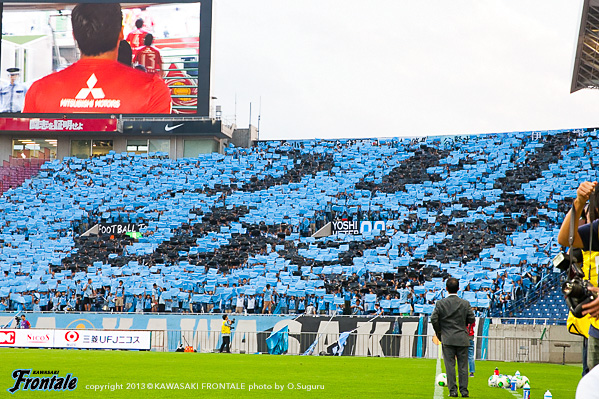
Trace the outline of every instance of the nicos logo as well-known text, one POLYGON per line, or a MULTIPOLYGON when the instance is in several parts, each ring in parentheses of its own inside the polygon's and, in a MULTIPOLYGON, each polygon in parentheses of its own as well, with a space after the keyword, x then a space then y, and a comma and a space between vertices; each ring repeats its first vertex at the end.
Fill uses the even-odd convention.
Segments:
POLYGON ((50 341, 50 336, 46 334, 44 335, 39 335, 27 334, 27 338, 28 342, 33 343, 46 343, 50 341))
POLYGON ((0 331, 0 345, 3 344, 14 344, 15 342, 15 332, 13 331, 0 331))
POLYGON ((76 342, 79 338, 79 334, 75 331, 67 331, 65 335, 65 340, 68 342, 76 342))

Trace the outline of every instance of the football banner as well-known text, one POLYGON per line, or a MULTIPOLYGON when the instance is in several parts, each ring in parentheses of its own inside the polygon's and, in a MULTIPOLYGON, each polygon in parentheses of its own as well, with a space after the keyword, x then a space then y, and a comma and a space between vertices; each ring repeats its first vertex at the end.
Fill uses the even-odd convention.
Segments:
POLYGON ((103 235, 105 234, 122 236, 128 233, 139 232, 142 228, 148 227, 144 224, 130 223, 99 223, 98 226, 98 234, 103 235))

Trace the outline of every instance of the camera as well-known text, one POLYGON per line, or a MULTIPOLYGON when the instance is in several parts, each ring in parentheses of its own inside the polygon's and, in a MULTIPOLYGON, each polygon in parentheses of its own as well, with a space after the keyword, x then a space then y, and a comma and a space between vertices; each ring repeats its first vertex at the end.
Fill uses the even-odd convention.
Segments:
POLYGON ((596 295, 588 288, 593 286, 590 282, 584 279, 584 274, 579 265, 583 263, 583 257, 582 250, 578 248, 571 248, 572 254, 572 261, 570 261, 570 255, 562 252, 557 255, 553 260, 553 266, 568 273, 567 280, 562 283, 562 291, 566 298, 566 303, 574 316, 578 318, 583 318, 583 311, 582 306, 596 299, 596 295))
MULTIPOLYGON (((584 263, 584 257, 582 249, 573 247, 576 226, 576 222, 573 216, 576 214, 575 201, 570 212, 570 220, 568 244, 570 250, 569 254, 561 253, 556 256, 553 260, 553 266, 561 270, 567 272, 567 280, 562 283, 562 291, 565 296, 567 304, 571 312, 576 318, 583 318, 583 305, 587 304, 595 300, 598 296, 589 288, 594 286, 588 280, 590 277, 590 271, 585 281, 585 274, 581 267, 584 263)), ((588 245, 589 251, 593 251, 593 239, 597 239, 594 226, 599 217, 599 194, 594 187, 590 193, 588 199, 588 205, 581 213, 581 218, 590 224, 589 229, 589 238, 588 245)))
POLYGON ((576 278, 564 282, 562 286, 562 291, 566 296, 566 302, 574 316, 581 319, 584 316, 582 306, 596 299, 595 294, 588 289, 588 288, 592 286, 588 281, 581 278, 576 278))

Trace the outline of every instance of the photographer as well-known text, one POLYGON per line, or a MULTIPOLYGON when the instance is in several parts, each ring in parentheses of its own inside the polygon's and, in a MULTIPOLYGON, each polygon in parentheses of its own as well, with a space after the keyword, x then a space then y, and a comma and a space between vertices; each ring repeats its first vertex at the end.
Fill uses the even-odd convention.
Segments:
POLYGON ((17 315, 15 318, 16 324, 16 328, 19 329, 30 329, 31 327, 30 323, 27 319, 26 321, 26 315, 24 314, 22 314, 20 318, 17 315))
MULTIPOLYGON (((582 269, 585 274, 584 278, 594 285, 598 285, 598 278, 596 264, 596 256, 599 255, 599 221, 595 220, 591 222, 587 216, 590 212, 588 210, 584 212, 584 219, 587 223, 579 227, 579 221, 583 215, 584 207, 597 186, 597 182, 582 182, 577 190, 577 196, 574 202, 575 215, 572 215, 572 211, 569 211, 563 222, 558 235, 558 240, 559 244, 565 247, 569 246, 569 237, 571 218, 574 217, 574 238, 572 248, 581 248, 583 251, 583 262, 582 269), (590 243, 591 225, 593 235, 592 248, 589 248, 590 243)), ((584 336, 588 336, 587 363, 589 370, 599 363, 599 321, 597 318, 599 315, 599 297, 591 302, 583 306, 583 315, 589 315, 587 323, 591 322, 588 331, 580 331, 584 336)), ((577 326, 586 326, 585 319, 581 319, 577 326)), ((599 288, 594 287, 588 289, 598 294, 599 288)))
POLYGON ((230 353, 230 342, 232 325, 235 323, 235 319, 228 320, 228 315, 224 314, 222 317, 223 320, 221 330, 222 343, 219 351, 221 354, 224 350, 226 353, 230 353))

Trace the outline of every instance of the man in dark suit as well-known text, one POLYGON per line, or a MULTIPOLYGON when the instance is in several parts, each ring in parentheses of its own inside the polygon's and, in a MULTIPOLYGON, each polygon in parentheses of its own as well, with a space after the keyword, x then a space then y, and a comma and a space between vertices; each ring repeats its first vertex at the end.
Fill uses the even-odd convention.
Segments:
POLYGON ((455 367, 456 357, 458 365, 459 389, 462 397, 469 397, 468 384, 468 355, 469 339, 467 331, 467 325, 476 321, 469 302, 458 297, 459 281, 455 278, 449 278, 446 282, 446 287, 448 294, 447 298, 437 301, 435 308, 431 316, 431 321, 437 337, 442 343, 442 348, 448 383, 450 397, 457 397, 457 392, 458 388, 456 384, 455 367))

